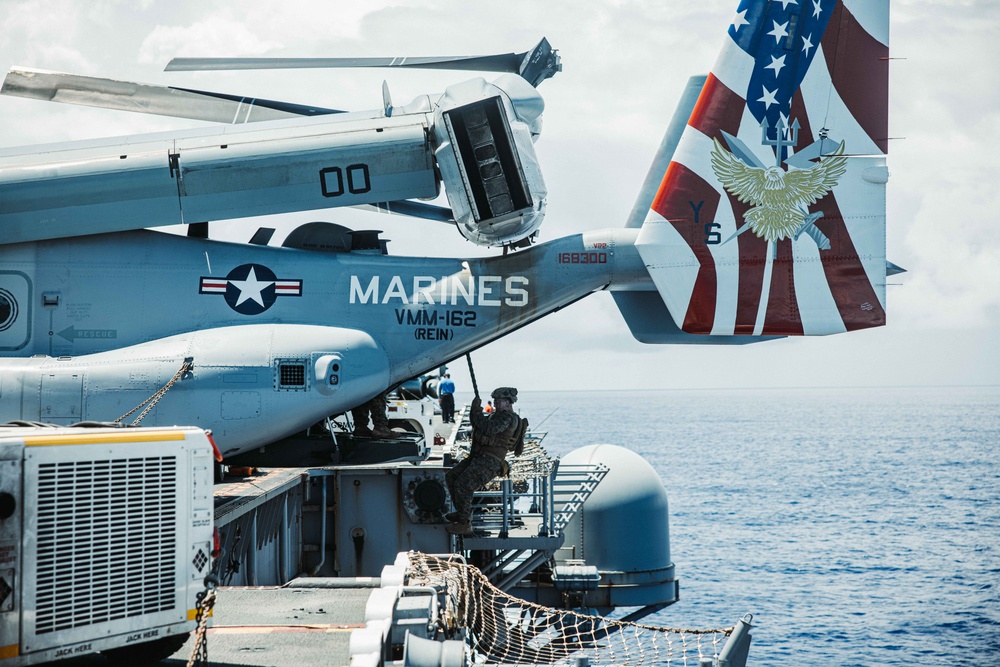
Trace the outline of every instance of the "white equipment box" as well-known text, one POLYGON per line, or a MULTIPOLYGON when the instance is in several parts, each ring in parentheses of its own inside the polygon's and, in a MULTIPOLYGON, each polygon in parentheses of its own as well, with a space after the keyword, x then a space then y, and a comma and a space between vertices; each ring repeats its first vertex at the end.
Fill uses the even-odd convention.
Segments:
POLYGON ((0 426, 0 666, 30 665, 99 651, 128 663, 135 654, 157 660, 179 649, 195 626, 198 595, 211 568, 213 547, 213 445, 204 430, 193 428, 139 428, 19 427, 0 426))

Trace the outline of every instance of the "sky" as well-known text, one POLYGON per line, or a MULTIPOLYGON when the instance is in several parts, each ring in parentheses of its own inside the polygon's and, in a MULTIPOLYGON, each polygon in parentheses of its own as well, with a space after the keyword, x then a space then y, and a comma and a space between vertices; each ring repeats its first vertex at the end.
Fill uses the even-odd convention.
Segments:
MULTIPOLYGON (((179 86, 355 110, 381 107, 381 83, 385 80, 397 105, 469 77, 467 73, 336 70, 164 73, 163 66, 174 56, 317 56, 464 55, 528 50, 544 35, 559 52, 564 70, 539 88, 546 101, 543 133, 536 147, 550 194, 541 240, 624 224, 687 78, 710 70, 739 0, 615 0, 471 3, 454 0, 270 1, 173 0, 0 0, 0 67, 24 66, 148 83, 179 86)), ((609 294, 596 294, 480 350, 472 356, 482 386, 515 385, 523 390, 946 385, 1000 384, 1000 168, 993 136, 1000 123, 1000 0, 893 0, 891 18, 890 126, 887 241, 888 259, 909 271, 889 279, 886 327, 830 337, 797 338, 737 347, 643 345, 633 339, 609 294)), ((198 127, 198 122, 0 96, 0 147, 198 127)), ((482 257, 499 251, 476 247, 442 224, 339 209, 213 224, 212 237, 247 241, 259 225, 279 228, 272 245, 304 221, 327 220, 358 229, 382 229, 393 255, 482 257)), ((461 358, 450 366, 460 391, 470 388, 467 363, 461 358)))

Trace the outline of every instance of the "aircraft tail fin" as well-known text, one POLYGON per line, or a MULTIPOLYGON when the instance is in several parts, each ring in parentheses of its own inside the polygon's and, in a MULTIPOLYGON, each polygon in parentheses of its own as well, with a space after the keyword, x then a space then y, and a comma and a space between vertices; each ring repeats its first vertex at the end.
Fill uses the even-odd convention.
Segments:
MULTIPOLYGON (((659 180, 657 191, 645 186, 628 225, 632 226, 644 214, 636 245, 675 327, 664 324, 663 330, 720 336, 823 335, 885 325, 885 204, 888 92, 888 0, 743 0, 728 30, 724 46, 695 103, 691 104, 692 79, 677 112, 688 122, 667 135, 647 182, 659 180)), ((649 328, 649 315, 636 326, 649 328)))
POLYGON ((632 210, 625 224, 625 228, 640 228, 645 220, 682 135, 707 79, 707 75, 696 75, 689 78, 643 184, 632 210))

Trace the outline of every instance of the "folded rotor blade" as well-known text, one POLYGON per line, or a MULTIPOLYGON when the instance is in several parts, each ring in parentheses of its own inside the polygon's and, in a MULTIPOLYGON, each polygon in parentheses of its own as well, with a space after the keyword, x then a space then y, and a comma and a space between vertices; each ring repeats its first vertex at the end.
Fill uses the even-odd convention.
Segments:
POLYGON ((537 88, 539 84, 562 70, 561 60, 558 55, 557 51, 553 49, 545 37, 530 51, 523 55, 519 72, 520 76, 529 82, 532 86, 537 88))
POLYGON ((343 112, 337 110, 248 97, 181 88, 144 84, 42 70, 15 68, 9 71, 0 90, 1 94, 65 103, 224 123, 243 123, 303 116, 316 116, 343 112))
POLYGON ((452 209, 410 200, 398 200, 396 201, 360 205, 356 207, 388 214, 393 214, 424 219, 451 224, 455 224, 455 218, 452 209))
POLYGON ((165 68, 165 71, 242 70, 279 69, 404 67, 414 68, 517 72, 524 54, 510 53, 488 56, 436 57, 391 57, 343 58, 173 58, 165 68))
POLYGON ((168 63, 164 71, 242 70, 261 69, 346 68, 377 68, 396 67, 409 68, 507 72, 519 74, 535 86, 561 69, 560 59, 544 37, 532 51, 481 56, 398 57, 342 58, 175 58, 168 63))

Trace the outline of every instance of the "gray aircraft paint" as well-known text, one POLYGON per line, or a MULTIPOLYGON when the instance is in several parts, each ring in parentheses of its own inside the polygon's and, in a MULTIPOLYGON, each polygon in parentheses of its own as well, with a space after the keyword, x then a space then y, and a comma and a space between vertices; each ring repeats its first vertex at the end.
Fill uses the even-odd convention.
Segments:
MULTIPOLYGON (((748 322, 740 320, 739 304, 757 311, 752 330, 824 335, 884 324, 884 170, 867 170, 832 184, 847 228, 833 268, 816 260, 817 244, 791 248, 791 262, 777 263, 775 246, 768 246, 760 291, 745 288, 756 279, 760 252, 721 241, 719 229, 736 221, 732 207, 716 220, 701 219, 705 202, 727 196, 705 128, 678 121, 664 140, 654 170, 659 172, 675 149, 692 182, 665 178, 658 191, 649 177, 627 229, 575 235, 498 257, 472 260, 386 257, 359 235, 355 252, 343 254, 207 241, 132 230, 185 220, 205 220, 315 207, 315 197, 338 198, 353 173, 373 176, 349 191, 381 205, 383 186, 366 164, 345 161, 376 147, 392 127, 427 127, 424 159, 431 149, 460 233, 479 245, 519 244, 540 225, 546 191, 532 151, 542 99, 522 81, 505 89, 500 77, 491 88, 480 80, 452 86, 437 102, 424 95, 403 108, 386 103, 381 113, 263 123, 252 129, 229 129, 89 143, 0 151, 0 228, 0 357, 0 416, 66 421, 116 418, 186 367, 187 371, 152 411, 145 423, 191 422, 213 430, 229 454, 286 436, 478 347, 600 289, 632 292, 618 303, 637 338, 653 342, 745 342, 748 322), (350 123, 357 123, 356 151, 325 155, 333 147, 350 123), (639 215, 654 190, 672 205, 649 211, 638 229, 639 215), (772 275, 785 276, 788 289, 771 293, 772 275), (329 130, 319 139, 305 136, 321 124, 329 130), (276 158, 258 173, 251 162, 276 158), (74 234, 101 234, 70 239, 44 238, 74 234), (280 183, 282 165, 289 166, 288 183, 280 183)), ((719 58, 710 95, 718 104, 752 106, 765 101, 724 94, 751 74, 740 58, 719 58)), ((808 111, 824 108, 838 88, 821 66, 801 89, 808 111)), ((837 133, 849 135, 852 150, 876 151, 862 123, 850 113, 838 115, 837 133)), ((757 124, 742 122, 734 137, 757 137, 757 124)), ((792 140, 766 138, 764 149, 792 140)))
POLYGON ((0 263, 8 269, 0 278, 0 289, 20 283, 18 304, 44 301, 50 305, 20 311, 12 327, 0 333, 1 418, 68 422, 117 419, 165 384, 188 358, 194 365, 143 420, 144 425, 194 423, 212 429, 221 448, 229 455, 290 435, 331 414, 345 411, 380 391, 489 342, 599 289, 653 289, 634 246, 635 230, 606 230, 560 239, 501 257, 469 260, 399 257, 358 253, 334 254, 198 240, 147 231, 0 246, 0 263), (303 387, 282 387, 275 378, 280 364, 291 359, 305 365, 308 380, 303 387), (248 265, 272 272, 274 280, 225 280, 228 270, 248 265), (267 293, 278 283, 289 284, 295 296, 267 293), (333 360, 339 363, 336 385, 329 385, 333 360), (206 278, 210 287, 225 283, 233 299, 217 287, 205 292, 206 278), (233 281, 251 291, 234 296, 233 281))
POLYGON ((520 77, 507 74, 490 84, 480 77, 450 86, 434 101, 426 95, 399 109, 351 113, 265 121, 183 131, 0 149, 0 245, 179 224, 437 197, 443 184, 460 232, 472 242, 485 246, 516 242, 537 231, 544 217, 546 190, 533 145, 543 104, 540 95, 520 77), (514 145, 512 156, 529 198, 524 207, 483 218, 476 216, 458 146, 448 126, 449 114, 494 99, 502 117, 503 133, 514 145))

